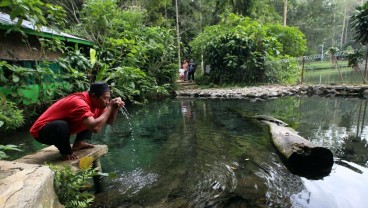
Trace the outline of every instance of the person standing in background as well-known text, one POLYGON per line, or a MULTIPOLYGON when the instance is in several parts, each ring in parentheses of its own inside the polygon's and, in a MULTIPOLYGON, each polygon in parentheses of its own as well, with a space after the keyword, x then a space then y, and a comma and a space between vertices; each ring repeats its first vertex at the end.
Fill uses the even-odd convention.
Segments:
POLYGON ((179 71, 180 80, 183 81, 184 81, 185 74, 185 70, 182 68, 180 68, 179 71))
POLYGON ((192 60, 194 59, 190 59, 190 61, 188 65, 188 80, 190 80, 194 81, 195 65, 194 61, 192 60))
POLYGON ((185 72, 184 73, 184 80, 187 81, 188 79, 188 63, 186 59, 183 61, 182 69, 183 68, 185 72))

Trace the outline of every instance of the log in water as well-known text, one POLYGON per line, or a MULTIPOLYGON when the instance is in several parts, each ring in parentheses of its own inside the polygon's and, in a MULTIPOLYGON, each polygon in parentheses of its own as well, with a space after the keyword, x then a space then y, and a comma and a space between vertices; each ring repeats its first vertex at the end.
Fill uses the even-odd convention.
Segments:
POLYGON ((327 148, 318 146, 314 144, 302 137, 293 129, 287 126, 287 124, 277 119, 267 116, 254 116, 257 120, 269 126, 272 141, 276 149, 290 172, 311 179, 320 179, 330 174, 334 162, 332 152, 327 148))

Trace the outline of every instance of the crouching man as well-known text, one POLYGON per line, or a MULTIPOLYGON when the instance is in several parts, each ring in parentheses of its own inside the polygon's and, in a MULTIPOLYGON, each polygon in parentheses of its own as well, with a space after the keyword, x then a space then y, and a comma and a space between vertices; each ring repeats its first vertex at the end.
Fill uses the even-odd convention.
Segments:
POLYGON ((91 139, 93 133, 99 132, 105 124, 112 124, 115 120, 119 109, 125 105, 124 101, 119 97, 110 100, 110 91, 107 83, 101 82, 95 82, 90 85, 89 91, 75 93, 63 98, 52 105, 39 117, 33 125, 30 130, 31 135, 39 142, 44 144, 56 146, 61 154, 64 160, 74 160, 79 158, 73 151, 94 147, 94 145, 85 142, 82 140, 91 139), (76 133, 76 137, 74 143, 71 148, 70 141, 70 136, 76 133))

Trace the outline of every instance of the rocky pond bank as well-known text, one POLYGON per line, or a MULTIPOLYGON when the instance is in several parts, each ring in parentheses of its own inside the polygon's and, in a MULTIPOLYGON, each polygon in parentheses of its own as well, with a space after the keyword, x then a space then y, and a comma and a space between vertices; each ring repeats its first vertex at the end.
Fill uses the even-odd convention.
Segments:
POLYGON ((278 97, 291 96, 312 96, 335 97, 351 97, 368 98, 368 85, 294 85, 290 86, 278 85, 264 85, 260 86, 245 87, 223 88, 199 89, 184 89, 176 91, 176 98, 185 98, 228 99, 245 99, 254 101, 258 100, 262 100, 273 99, 278 97))

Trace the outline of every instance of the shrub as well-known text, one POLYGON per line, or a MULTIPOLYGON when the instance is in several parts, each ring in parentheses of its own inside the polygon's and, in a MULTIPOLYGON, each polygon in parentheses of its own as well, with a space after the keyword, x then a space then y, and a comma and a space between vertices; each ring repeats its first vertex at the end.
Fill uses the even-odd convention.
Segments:
POLYGON ((6 131, 10 130, 14 130, 19 127, 23 125, 24 122, 24 118, 22 113, 23 111, 18 109, 16 105, 14 103, 7 101, 1 101, 0 103, 2 107, 0 109, 0 131, 4 129, 6 131))
POLYGON ((85 157, 80 159, 80 164, 84 164, 82 161, 89 161, 86 163, 90 163, 90 165, 83 165, 86 166, 77 171, 73 171, 69 165, 58 166, 54 165, 49 165, 51 170, 55 172, 54 186, 60 202, 62 204, 67 208, 83 208, 87 207, 92 203, 94 199, 94 195, 85 191, 81 191, 82 189, 88 181, 90 179, 97 174, 97 170, 92 168, 91 167, 92 161, 91 157, 85 157))

